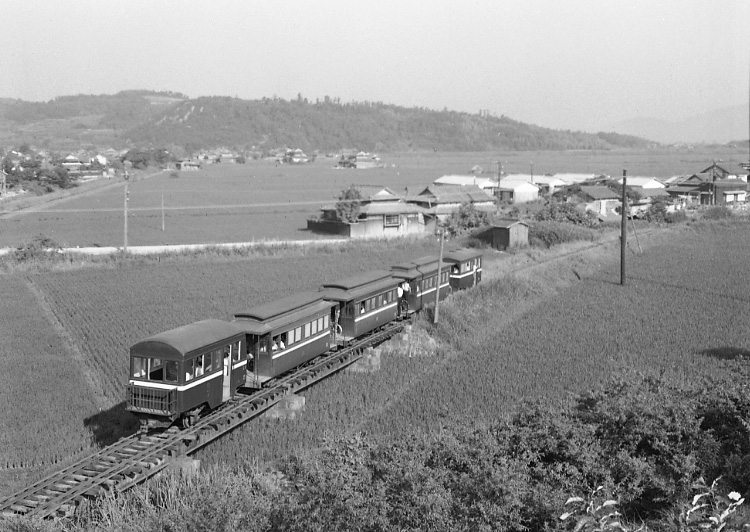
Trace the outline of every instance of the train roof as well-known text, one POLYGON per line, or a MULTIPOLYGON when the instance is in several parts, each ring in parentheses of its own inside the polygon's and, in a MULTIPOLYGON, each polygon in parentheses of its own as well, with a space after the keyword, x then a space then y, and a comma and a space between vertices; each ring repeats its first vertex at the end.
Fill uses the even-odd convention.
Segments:
POLYGON ((481 250, 472 249, 468 248, 460 248, 446 252, 444 256, 444 260, 451 262, 461 262, 479 257, 481 257, 483 254, 481 250))
POLYGON ((325 299, 336 301, 349 301, 354 300, 360 297, 392 288, 396 286, 396 281, 392 275, 392 271, 382 270, 373 270, 334 282, 328 283, 323 285, 321 290, 325 299))
POLYGON ((156 351, 163 354, 171 354, 175 356, 184 356, 217 343, 242 334, 242 331, 232 324, 223 320, 213 319, 207 319, 162 332, 147 338, 133 345, 130 349, 131 355, 140 356, 154 356, 156 351))
POLYGON ((295 322, 306 319, 332 307, 334 303, 325 301, 321 292, 303 292, 288 296, 284 298, 259 305, 248 310, 240 312, 234 314, 233 324, 247 334, 264 335, 295 322))
MULTIPOLYGON (((430 255, 392 266, 392 276, 405 279, 415 279, 420 278, 426 275, 431 275, 437 272, 439 257, 430 255)), ((442 268, 446 269, 450 267, 444 263, 442 268)))
POLYGON ((244 318, 254 319, 258 321, 265 321, 289 312, 307 307, 322 299, 322 295, 318 292, 308 291, 306 292, 296 293, 285 297, 252 307, 250 309, 234 314, 236 317, 240 316, 244 318))

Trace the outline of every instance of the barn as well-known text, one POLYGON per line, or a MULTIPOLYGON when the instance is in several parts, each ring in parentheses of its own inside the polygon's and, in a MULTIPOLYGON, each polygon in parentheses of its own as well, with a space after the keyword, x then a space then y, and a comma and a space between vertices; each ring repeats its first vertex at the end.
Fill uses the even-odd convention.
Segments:
POLYGON ((527 246, 529 242, 528 232, 529 228, 528 224, 522 221, 514 219, 503 219, 494 221, 490 224, 490 228, 481 235, 481 238, 490 244, 494 249, 501 250, 506 250, 513 247, 520 247, 527 246))

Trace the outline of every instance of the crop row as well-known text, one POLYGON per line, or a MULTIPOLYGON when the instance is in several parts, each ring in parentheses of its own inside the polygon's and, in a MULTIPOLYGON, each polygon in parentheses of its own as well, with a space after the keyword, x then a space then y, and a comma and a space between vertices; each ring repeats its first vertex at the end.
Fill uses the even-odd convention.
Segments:
POLYGON ((0 337, 0 403, 3 407, 0 411, 0 470, 25 468, 52 465, 90 446, 91 436, 83 421, 97 410, 90 396, 80 391, 87 388, 78 366, 74 363, 68 350, 55 331, 25 279, 21 275, 3 276, 0 285, 0 313, 3 325, 0 337))

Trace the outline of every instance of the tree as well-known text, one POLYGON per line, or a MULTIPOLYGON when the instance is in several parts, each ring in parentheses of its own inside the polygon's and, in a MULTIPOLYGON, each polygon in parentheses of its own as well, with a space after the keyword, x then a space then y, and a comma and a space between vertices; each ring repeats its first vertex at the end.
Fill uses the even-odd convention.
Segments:
POLYGON ((339 194, 338 201, 335 208, 336 212, 336 217, 338 221, 351 223, 356 222, 359 217, 361 210, 361 202, 362 196, 360 191, 353 185, 339 194))
POLYGON ((463 203, 456 212, 452 213, 450 217, 446 220, 445 225, 448 230, 451 234, 458 234, 465 231, 488 225, 489 221, 489 216, 487 212, 477 210, 473 203, 463 203))

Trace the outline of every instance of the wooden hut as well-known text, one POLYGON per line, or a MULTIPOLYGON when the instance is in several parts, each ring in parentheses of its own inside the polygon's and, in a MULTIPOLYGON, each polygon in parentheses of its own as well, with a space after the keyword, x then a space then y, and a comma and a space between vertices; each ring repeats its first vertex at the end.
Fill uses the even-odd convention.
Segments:
POLYGON ((528 235, 529 225, 522 221, 514 219, 501 219, 491 223, 489 229, 481 237, 489 243, 493 248, 499 250, 506 250, 512 247, 525 246, 529 245, 529 239, 528 235))

